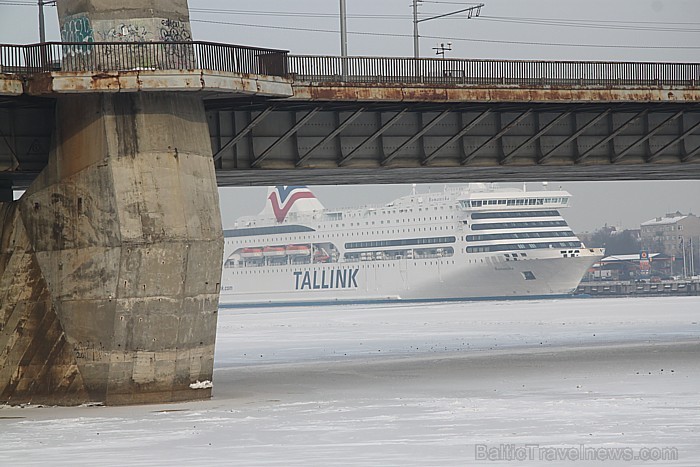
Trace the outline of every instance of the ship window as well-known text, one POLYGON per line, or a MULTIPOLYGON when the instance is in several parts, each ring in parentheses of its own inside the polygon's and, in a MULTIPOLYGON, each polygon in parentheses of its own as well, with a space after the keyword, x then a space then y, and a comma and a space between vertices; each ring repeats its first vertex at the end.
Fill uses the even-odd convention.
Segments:
POLYGON ((536 280, 536 278, 533 272, 529 271, 523 271, 522 274, 526 281, 527 280, 536 280))

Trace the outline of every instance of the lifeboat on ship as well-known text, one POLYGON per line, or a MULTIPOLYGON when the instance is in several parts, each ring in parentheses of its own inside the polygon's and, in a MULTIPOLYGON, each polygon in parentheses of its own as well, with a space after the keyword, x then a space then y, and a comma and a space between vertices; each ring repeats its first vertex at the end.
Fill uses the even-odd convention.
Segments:
POLYGON ((286 254, 290 256, 308 256, 312 253, 309 245, 286 245, 285 250, 286 254))
POLYGON ((284 247, 276 246, 268 246, 264 248, 263 249, 263 256, 268 257, 277 257, 286 256, 285 248, 284 247))
POLYGON ((245 248, 241 251, 240 256, 245 259, 253 259, 262 258, 263 254, 263 249, 261 248, 245 248))
POLYGON ((326 252, 325 250, 321 249, 322 250, 317 250, 314 254, 314 262, 319 263, 324 263, 329 262, 330 258, 330 257, 326 252))

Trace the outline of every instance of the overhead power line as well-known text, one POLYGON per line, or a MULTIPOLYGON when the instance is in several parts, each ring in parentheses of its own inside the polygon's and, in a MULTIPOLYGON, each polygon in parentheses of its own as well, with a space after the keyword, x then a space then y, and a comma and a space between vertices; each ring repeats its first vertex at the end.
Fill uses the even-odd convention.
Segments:
MULTIPOLYGON (((424 38, 451 41, 482 43, 489 43, 519 45, 530 45, 556 47, 597 48, 640 49, 662 49, 669 50, 673 49, 686 50, 696 50, 700 49, 700 45, 667 46, 659 45, 635 45, 613 44, 592 44, 570 43, 544 42, 503 40, 472 38, 465 38, 442 36, 421 35, 424 38)), ((340 30, 334 29, 306 28, 285 26, 279 26, 243 23, 198 19, 191 19, 191 22, 211 24, 231 25, 241 27, 282 30, 303 32, 339 34, 340 30)), ((409 34, 356 31, 348 31, 349 35, 375 36, 380 37, 411 38, 414 36, 409 34)))
MULTIPOLYGON (((700 32, 700 23, 694 22, 629 21, 546 18, 497 16, 481 15, 481 19, 495 22, 528 24, 544 26, 620 30, 632 30, 636 31, 692 33, 700 32), (697 26, 697 28, 688 28, 682 26, 697 26)), ((243 10, 236 9, 191 8, 191 12, 210 14, 221 14, 237 16, 262 16, 275 17, 322 18, 337 19, 337 13, 328 13, 280 11, 243 10)), ((413 19, 412 15, 400 14, 385 14, 381 15, 359 14, 346 14, 347 18, 357 19, 391 21, 403 21, 409 19, 413 19)), ((420 21, 424 21, 426 17, 440 16, 440 13, 420 12, 420 21)), ((447 16, 444 20, 465 20, 460 14, 455 16, 447 16)), ((438 2, 451 5, 464 5, 464 3, 448 2, 438 2)), ((422 3, 438 3, 425 1, 422 3)))
MULTIPOLYGON (((480 15, 481 20, 496 22, 525 24, 558 27, 623 30, 635 30, 653 32, 668 32, 691 33, 700 32, 700 22, 631 21, 613 20, 600 20, 524 17, 480 15), (697 26, 697 28, 687 28, 682 26, 697 26)), ((218 8, 190 8, 190 12, 208 14, 221 14, 239 16, 262 16, 275 17, 322 18, 337 19, 337 13, 249 10, 218 8)), ((348 14, 347 18, 370 20, 387 20, 398 21, 409 20, 413 17, 408 14, 348 14)), ((0 0, 0 5, 36 7, 37 3, 31 0, 0 0)), ((462 2, 436 1, 423 0, 422 4, 466 5, 462 2)), ((421 17, 432 16, 440 14, 436 12, 420 12, 421 17)), ((445 20, 464 20, 461 16, 443 18, 445 20)))
MULTIPOLYGON (((674 26, 679 25, 700 27, 700 22, 674 22, 652 21, 633 21, 586 19, 541 18, 482 15, 480 17, 495 20, 512 21, 533 22, 553 25, 557 23, 576 25, 578 24, 595 26, 612 25, 634 27, 634 25, 645 25, 674 26)), ((334 13, 302 12, 296 11, 272 11, 211 8, 190 8, 191 12, 248 16, 298 17, 319 18, 329 18, 336 19, 338 15, 334 13)), ((400 20, 411 19, 413 15, 403 14, 348 14, 347 18, 366 19, 383 19, 400 20)), ((435 16, 441 14, 437 12, 421 12, 420 16, 435 16)), ((460 15, 445 19, 457 20, 464 20, 460 15)), ((461 3, 447 3, 450 4, 465 5, 461 3)))
POLYGON ((595 19, 597 20, 577 19, 549 18, 527 17, 499 16, 488 16, 492 18, 505 19, 534 20, 559 21, 572 22, 584 22, 607 23, 637 24, 655 24, 674 25, 678 24, 683 25, 689 25, 700 26, 700 22, 680 22, 676 21, 672 22, 654 21, 645 21, 611 20, 595 19))
POLYGON ((593 22, 579 22, 555 20, 537 20, 515 19, 504 19, 482 15, 480 20, 487 21, 505 23, 525 24, 547 26, 592 29, 623 30, 659 32, 686 32, 695 33, 700 32, 700 28, 685 28, 660 26, 645 26, 618 24, 597 24, 593 22))

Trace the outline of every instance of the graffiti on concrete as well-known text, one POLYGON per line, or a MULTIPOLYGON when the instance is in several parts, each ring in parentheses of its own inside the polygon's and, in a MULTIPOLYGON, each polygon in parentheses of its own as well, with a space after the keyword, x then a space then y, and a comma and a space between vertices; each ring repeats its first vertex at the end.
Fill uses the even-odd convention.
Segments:
POLYGON ((192 40, 191 32, 185 23, 181 20, 163 19, 161 22, 160 36, 162 41, 167 42, 183 42, 192 40))
POLYGON ((105 31, 97 32, 103 42, 145 42, 149 33, 148 32, 145 26, 140 26, 132 24, 126 24, 122 23, 105 31))
POLYGON ((168 68, 188 69, 193 67, 194 57, 194 52, 192 46, 185 44, 177 44, 180 42, 188 42, 192 40, 191 32, 187 23, 181 20, 163 19, 161 23, 160 35, 161 41, 173 44, 164 44, 163 48, 168 68))
MULTIPOLYGON (((63 42, 80 43, 90 43, 94 42, 94 33, 89 18, 84 15, 77 15, 65 21, 61 29, 61 37, 63 42)), ((83 55, 91 53, 91 48, 87 45, 70 45, 63 48, 64 57, 69 56, 83 55)))
POLYGON ((149 32, 148 23, 144 21, 139 24, 135 22, 117 24, 113 22, 102 21, 100 25, 102 30, 95 32, 102 42, 121 43, 118 47, 105 46, 100 49, 101 57, 107 68, 114 67, 121 69, 150 69, 154 67, 153 48, 146 47, 145 43, 152 41, 153 35, 149 32))

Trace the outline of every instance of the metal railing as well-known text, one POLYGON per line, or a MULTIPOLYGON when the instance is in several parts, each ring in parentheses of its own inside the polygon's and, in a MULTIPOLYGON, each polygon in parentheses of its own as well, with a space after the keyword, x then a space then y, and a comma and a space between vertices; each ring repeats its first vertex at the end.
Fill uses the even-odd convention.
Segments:
POLYGON ((370 83, 414 83, 460 85, 607 86, 611 85, 624 86, 640 85, 647 86, 669 85, 694 86, 700 82, 700 63, 601 62, 493 60, 389 58, 369 57, 350 57, 346 58, 298 55, 290 55, 288 68, 290 75, 300 81, 370 83))
POLYGON ((105 42, 51 43, 28 45, 0 45, 0 72, 24 75, 52 71, 99 72, 137 70, 170 70, 193 69, 290 77, 298 81, 402 84, 418 83, 441 85, 583 86, 697 86, 700 82, 700 63, 600 62, 444 59, 436 58, 432 59, 288 55, 288 51, 195 41, 191 42, 105 42))
POLYGON ((164 70, 199 69, 229 72, 283 76, 287 76, 287 51, 235 45, 220 44, 204 42, 97 42, 51 43, 28 45, 0 45, 0 73, 8 73, 24 75, 53 71, 97 72, 141 70, 164 70))

